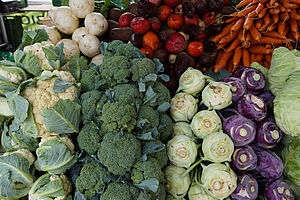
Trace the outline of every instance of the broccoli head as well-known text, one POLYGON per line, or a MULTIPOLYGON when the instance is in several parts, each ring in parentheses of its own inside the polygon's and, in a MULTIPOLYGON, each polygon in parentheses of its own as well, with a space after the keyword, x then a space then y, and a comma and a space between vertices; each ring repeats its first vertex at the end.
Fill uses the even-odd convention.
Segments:
POLYGON ((85 70, 82 74, 81 81, 80 79, 81 86, 81 90, 84 92, 90 91, 94 89, 98 89, 102 84, 101 81, 101 77, 98 71, 98 69, 97 67, 93 67, 88 70, 85 70))
POLYGON ((129 63, 127 58, 123 56, 114 56, 112 57, 104 57, 103 62, 99 70, 101 77, 105 79, 109 86, 114 86, 121 83, 125 83, 126 82, 128 77, 130 77, 130 63, 129 63))
POLYGON ((110 132, 131 132, 134 128, 136 125, 136 119, 137 115, 135 106, 133 105, 126 104, 119 102, 108 102, 103 105, 101 120, 103 121, 101 128, 105 131, 110 132))
POLYGON ((142 125, 144 129, 145 128, 153 128, 158 126, 159 124, 159 115, 158 111, 149 106, 144 106, 146 105, 142 106, 141 106, 139 110, 138 117, 139 120, 145 120, 144 124, 142 125))
POLYGON ((132 84, 122 84, 118 85, 113 88, 114 94, 114 99, 117 101, 122 102, 126 104, 132 104, 140 100, 140 104, 141 102, 141 98, 140 98, 142 94, 141 94, 136 86, 132 84))
POLYGON ((126 183, 110 183, 104 193, 101 195, 100 200, 137 200, 139 196, 140 192, 137 188, 126 183))
POLYGON ((114 40, 110 42, 109 41, 107 48, 107 50, 115 54, 117 50, 119 45, 123 44, 125 43, 119 40, 114 40))
POLYGON ((140 80, 141 79, 145 78, 148 74, 155 73, 155 64, 151 59, 145 58, 138 58, 131 60, 131 67, 132 77, 132 81, 136 82, 140 80))
POLYGON ((161 104, 166 102, 170 102, 171 98, 170 92, 169 91, 167 87, 160 82, 155 82, 153 88, 154 92, 158 94, 159 96, 157 100, 158 105, 162 105, 161 104))
POLYGON ((81 150, 85 150, 88 154, 96 154, 100 146, 100 143, 103 137, 104 133, 92 122, 90 122, 83 127, 79 133, 77 139, 79 147, 81 150))
POLYGON ((127 57, 125 58, 129 59, 140 58, 144 58, 146 57, 145 54, 136 47, 129 43, 125 43, 127 44, 121 44, 116 47, 116 51, 115 55, 127 57))
POLYGON ((128 134, 121 135, 113 133, 107 133, 104 137, 98 152, 98 157, 101 163, 108 168, 109 171, 115 175, 125 175, 125 173, 131 169, 137 159, 141 157, 141 144, 139 140, 132 134, 128 133, 128 134))
POLYGON ((158 130, 160 134, 160 140, 165 143, 166 143, 172 134, 173 132, 173 122, 171 118, 166 114, 160 114, 160 124, 158 128, 158 130))
POLYGON ((155 178, 160 182, 162 182, 164 178, 164 175, 161 169, 161 167, 157 160, 156 159, 152 157, 147 157, 149 158, 145 161, 137 161, 133 166, 131 177, 131 180, 135 183, 139 184, 140 183, 144 180, 151 178, 155 178))
POLYGON ((80 174, 76 181, 75 185, 78 190, 89 200, 96 194, 104 191, 106 185, 104 181, 105 178, 111 175, 107 170, 103 168, 102 169, 100 165, 93 163, 88 163, 83 166, 83 167, 80 172, 80 174))
POLYGON ((98 102, 102 102, 104 99, 106 102, 107 98, 106 95, 104 93, 97 90, 92 90, 82 94, 80 98, 82 107, 82 119, 84 123, 86 123, 94 120, 96 115, 100 113, 98 112, 97 112, 99 108, 98 107, 98 102))

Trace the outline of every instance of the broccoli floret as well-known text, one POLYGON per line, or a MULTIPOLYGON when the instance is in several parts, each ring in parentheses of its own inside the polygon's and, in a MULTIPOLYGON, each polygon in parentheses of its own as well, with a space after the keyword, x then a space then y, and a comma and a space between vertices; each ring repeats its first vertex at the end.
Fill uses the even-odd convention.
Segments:
POLYGON ((101 195, 100 200, 137 200, 140 193, 139 189, 136 188, 136 187, 129 185, 126 183, 110 183, 104 193, 101 195))
POLYGON ((141 79, 145 78, 148 74, 155 73, 155 64, 151 59, 145 58, 137 58, 132 60, 131 59, 131 63, 132 81, 136 82, 140 80, 141 79))
POLYGON ((138 100, 141 104, 141 99, 142 93, 140 93, 138 89, 135 85, 131 84, 122 84, 115 86, 113 89, 114 95, 114 99, 117 101, 122 102, 127 104, 131 104, 137 102, 138 100))
POLYGON ((100 161, 103 165, 107 167, 110 172, 116 175, 123 175, 130 170, 134 163, 136 159, 141 158, 141 143, 134 135, 129 133, 124 135, 120 135, 113 133, 107 133, 104 137, 98 152, 98 157, 100 161))
POLYGON ((115 55, 124 56, 128 59, 141 58, 145 58, 145 54, 137 48, 131 44, 129 43, 125 43, 127 44, 121 44, 116 47, 116 51, 115 55))
POLYGON ((119 40, 114 40, 110 42, 109 42, 107 47, 107 51, 108 50, 115 54, 117 50, 119 45, 123 44, 125 43, 119 40))
POLYGON ((86 197, 87 200, 92 199, 92 196, 96 194, 96 193, 103 192, 106 186, 105 182, 104 181, 105 178, 111 175, 107 170, 103 168, 102 169, 100 165, 93 163, 88 163, 83 166, 83 167, 80 172, 80 176, 76 179, 76 183, 75 185, 78 190, 86 197))
POLYGON ((104 131, 111 132, 131 132, 134 128, 136 124, 136 119, 137 115, 135 106, 133 105, 126 104, 119 102, 108 102, 104 104, 102 111, 102 115, 101 119, 103 122, 102 126, 101 126, 104 131))
POLYGON ((95 67, 92 68, 88 70, 85 70, 82 74, 81 81, 80 79, 81 86, 81 90, 84 92, 90 91, 94 89, 98 89, 100 85, 99 86, 101 78, 101 77, 99 73, 97 68, 95 67))
MULTIPOLYGON (((168 161, 167 151, 166 147, 161 151, 150 154, 149 155, 157 160, 161 168, 162 168, 167 165, 168 161)), ((161 146, 162 145, 164 144, 159 140, 154 140, 156 141, 152 141, 152 142, 161 146)))
POLYGON ((97 90, 92 90, 82 94, 80 98, 81 103, 82 107, 82 119, 84 123, 92 121, 96 113, 97 106, 96 105, 97 103, 101 98, 103 94, 103 93, 97 90))
POLYGON ((103 137, 104 133, 92 122, 90 122, 83 127, 79 133, 77 139, 79 147, 81 150, 85 150, 87 153, 92 154, 96 154, 100 146, 100 143, 103 137))
POLYGON ((158 128, 158 130, 160 134, 160 140, 165 143, 166 143, 172 134, 173 132, 173 122, 171 118, 166 114, 160 114, 160 124, 158 128))
POLYGON ((161 172, 161 167, 157 160, 156 159, 152 157, 147 157, 149 158, 145 161, 140 161, 136 162, 133 166, 131 180, 138 184, 142 182, 144 180, 151 178, 155 178, 160 182, 162 182, 164 178, 164 175, 162 171, 161 172))
POLYGON ((153 109, 152 107, 143 105, 145 106, 141 106, 139 110, 138 117, 139 120, 145 120, 144 124, 142 125, 144 129, 145 128, 150 128, 157 127, 159 124, 159 115, 158 111, 153 109))
POLYGON ((130 63, 129 63, 127 58, 123 56, 115 56, 111 57, 104 57, 103 62, 99 70, 101 77, 105 79, 109 86, 114 86, 118 84, 127 82, 127 78, 130 77, 130 63))
POLYGON ((160 183, 158 188, 156 192, 154 193, 150 191, 147 192, 149 197, 152 199, 150 200, 166 200, 166 191, 165 186, 161 183, 160 183))
POLYGON ((158 105, 162 105, 161 104, 166 102, 170 102, 171 98, 170 92, 169 91, 167 87, 160 82, 155 82, 154 86, 153 87, 154 92, 158 94, 159 96, 157 100, 158 105))

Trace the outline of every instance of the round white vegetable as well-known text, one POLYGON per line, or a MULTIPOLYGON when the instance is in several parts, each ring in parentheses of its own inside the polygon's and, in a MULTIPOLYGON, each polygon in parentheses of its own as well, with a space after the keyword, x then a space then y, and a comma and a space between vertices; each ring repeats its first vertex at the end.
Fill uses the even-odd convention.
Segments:
POLYGON ((63 6, 59 7, 55 7, 50 10, 48 14, 51 19, 58 30, 63 33, 69 35, 73 33, 75 29, 77 29, 79 26, 79 19, 72 13, 70 8, 66 6, 63 6))
POLYGON ((96 56, 92 58, 91 63, 95 63, 94 64, 99 66, 100 65, 104 62, 103 61, 104 55, 103 54, 100 54, 96 55, 96 56))
POLYGON ((64 39, 60 40, 57 44, 58 45, 61 43, 65 44, 64 45, 63 51, 66 58, 69 58, 73 56, 80 55, 80 51, 78 45, 75 41, 68 39, 64 39))
POLYGON ((43 25, 38 28, 40 29, 44 29, 47 33, 49 37, 49 41, 54 44, 58 44, 56 43, 61 40, 61 36, 57 29, 56 30, 55 26, 51 26, 51 27, 44 25, 43 25))
POLYGON ((94 0, 69 0, 69 6, 73 14, 79 18, 85 18, 87 14, 92 13, 94 10, 95 4, 94 0))
POLYGON ((79 27, 81 28, 77 28, 73 33, 72 36, 72 40, 78 43, 79 43, 80 39, 86 34, 88 34, 88 29, 84 27, 79 27))
POLYGON ((100 52, 100 40, 95 36, 90 34, 86 34, 80 39, 79 44, 79 48, 82 53, 86 56, 89 57, 93 57, 99 54, 100 52))
POLYGON ((84 21, 85 26, 88 30, 90 34, 97 36, 101 36, 102 35, 107 31, 108 27, 108 23, 104 16, 100 13, 96 13, 94 12, 87 15, 84 21))

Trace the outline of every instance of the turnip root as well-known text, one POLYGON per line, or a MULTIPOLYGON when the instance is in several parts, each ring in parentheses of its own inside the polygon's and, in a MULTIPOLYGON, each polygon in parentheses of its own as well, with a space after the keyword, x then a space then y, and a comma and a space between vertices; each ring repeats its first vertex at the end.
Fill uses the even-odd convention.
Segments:
POLYGON ((72 36, 72 40, 78 43, 79 43, 80 39, 86 34, 88 34, 88 29, 84 27, 79 27, 81 28, 77 28, 73 33, 72 36))
POLYGON ((79 26, 79 19, 72 13, 70 8, 66 6, 63 6, 59 7, 55 7, 50 10, 48 14, 51 19, 58 30, 63 33, 69 35, 73 33, 75 29, 77 29, 79 26))
POLYGON ((80 39, 79 44, 79 48, 82 53, 86 56, 89 57, 93 57, 99 54, 100 54, 100 42, 98 38, 94 35, 90 34, 86 34, 80 39))
POLYGON ((96 13, 94 12, 87 15, 84 21, 85 26, 88 30, 90 34, 97 36, 101 36, 101 35, 105 34, 105 33, 108 29, 108 23, 104 16, 100 13, 96 13))
POLYGON ((64 39, 60 40, 57 44, 58 45, 61 43, 65 44, 64 45, 63 52, 66 58, 69 58, 73 56, 80 55, 80 51, 78 45, 75 41, 68 39, 64 39))
POLYGON ((103 54, 100 54, 96 55, 96 56, 92 58, 91 63, 95 63, 94 64, 99 66, 100 65, 104 62, 103 61, 104 55, 103 54))
POLYGON ((79 18, 85 18, 88 14, 93 12, 95 7, 95 3, 94 0, 69 0, 69 6, 73 14, 79 18))
POLYGON ((61 40, 61 36, 57 29, 53 26, 50 27, 45 25, 41 25, 40 27, 39 25, 39 29, 44 29, 47 33, 49 37, 49 41, 54 44, 58 44, 56 43, 61 40))

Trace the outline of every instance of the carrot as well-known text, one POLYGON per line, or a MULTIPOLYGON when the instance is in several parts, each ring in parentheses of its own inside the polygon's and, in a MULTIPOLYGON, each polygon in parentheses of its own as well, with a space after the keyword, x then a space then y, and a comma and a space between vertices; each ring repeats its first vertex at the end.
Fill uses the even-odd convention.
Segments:
POLYGON ((256 14, 259 14, 264 8, 264 4, 260 3, 259 3, 256 8, 255 10, 256 14))
POLYGON ((256 9, 256 5, 253 5, 249 6, 249 7, 242 10, 238 12, 237 12, 236 16, 241 17, 249 15, 248 14, 256 9))
POLYGON ((253 1, 251 0, 244 0, 240 2, 238 2, 240 3, 236 5, 236 9, 237 8, 243 7, 251 3, 253 1))
POLYGON ((278 26, 278 32, 280 35, 285 36, 284 33, 286 27, 286 23, 283 21, 279 21, 278 26))
POLYGON ((248 67, 250 66, 250 60, 249 51, 247 49, 243 49, 242 52, 242 56, 243 66, 248 67))
POLYGON ((244 22, 243 27, 244 30, 249 30, 253 24, 254 20, 254 19, 249 17, 249 14, 248 14, 244 22))
POLYGON ((222 57, 220 57, 220 62, 219 60, 218 64, 216 64, 214 68, 215 68, 214 71, 217 72, 218 72, 220 68, 223 69, 225 68, 227 64, 229 59, 233 54, 233 52, 231 51, 226 52, 228 51, 224 52, 222 55, 222 57))
POLYGON ((290 17, 293 21, 294 20, 299 21, 300 20, 300 16, 297 12, 296 10, 291 10, 290 17))
POLYGON ((281 12, 285 12, 286 10, 284 6, 280 4, 279 3, 278 8, 280 11, 281 12))
POLYGON ((266 47, 262 46, 252 46, 249 48, 249 52, 256 54, 272 54, 273 50, 271 49, 267 49, 266 47))
POLYGON ((227 70, 228 72, 232 72, 233 70, 233 58, 229 58, 231 59, 229 60, 227 66, 227 70))
POLYGON ((290 28, 287 26, 285 29, 283 34, 285 35, 283 36, 287 36, 289 32, 290 28))
POLYGON ((270 68, 270 64, 266 61, 264 60, 262 63, 263 66, 268 69, 270 68))
POLYGON ((300 0, 291 0, 288 2, 293 3, 300 4, 300 0))
POLYGON ((281 13, 279 12, 281 11, 277 8, 272 8, 268 10, 269 13, 273 15, 281 13))
POLYGON ((244 48, 249 48, 251 45, 251 43, 247 41, 242 42, 242 45, 240 45, 244 48))
POLYGON ((269 32, 273 31, 277 29, 277 23, 274 23, 267 28, 267 32, 269 32))
POLYGON ((215 66, 216 65, 218 65, 220 61, 222 56, 224 53, 224 51, 219 51, 217 57, 215 66))
POLYGON ((246 36, 245 41, 249 41, 248 42, 250 41, 252 37, 250 32, 247 32, 246 36))
MULTIPOLYGON (((273 38, 284 39, 286 39, 286 37, 282 35, 275 31, 271 31, 273 32, 264 32, 263 35, 273 38)), ((279 29, 279 24, 278 27, 279 29)))
POLYGON ((278 1, 276 0, 270 0, 270 4, 272 5, 276 2, 278 1))
POLYGON ((282 12, 284 13, 280 13, 280 15, 279 15, 281 20, 285 22, 287 20, 289 20, 289 16, 288 12, 282 12))
POLYGON ((261 28, 262 24, 263 24, 263 20, 261 19, 260 19, 256 21, 256 27, 257 29, 261 28))
POLYGON ((230 31, 239 31, 242 27, 245 20, 243 19, 245 18, 239 18, 241 19, 237 20, 235 24, 231 27, 230 31))
POLYGON ((300 5, 298 4, 294 4, 290 3, 289 6, 290 9, 296 9, 300 8, 300 5))
POLYGON ((227 51, 232 51, 237 48, 240 43, 240 41, 237 37, 226 50, 227 51))
POLYGON ((236 48, 234 52, 233 59, 233 66, 236 67, 240 62, 242 55, 242 48, 236 48))
POLYGON ((252 26, 250 29, 250 33, 253 39, 258 40, 258 42, 261 37, 261 35, 258 31, 255 26, 252 26))
POLYGON ((291 41, 290 39, 281 39, 269 37, 262 36, 259 41, 252 40, 251 43, 254 44, 267 44, 276 45, 285 44, 291 41))
POLYGON ((228 34, 219 41, 219 44, 228 44, 230 42, 238 36, 238 31, 234 32, 228 34))
POLYGON ((269 25, 270 24, 271 24, 270 14, 268 12, 264 17, 263 19, 264 23, 269 25))
POLYGON ((265 60, 269 63, 271 63, 272 57, 271 55, 267 54, 264 55, 265 60))
POLYGON ((232 17, 230 18, 226 20, 225 19, 225 23, 229 23, 239 20, 237 19, 241 19, 238 17, 232 17))
POLYGON ((264 56, 262 55, 264 54, 251 54, 250 56, 250 60, 251 64, 253 62, 261 62, 262 61, 264 56))
POLYGON ((212 38, 211 40, 216 43, 222 38, 228 34, 230 33, 231 26, 232 27, 235 23, 236 22, 232 22, 232 23, 228 25, 224 28, 223 28, 222 32, 212 38))
POLYGON ((256 54, 250 54, 250 63, 256 62, 255 58, 256 54))
POLYGON ((223 44, 218 44, 217 50, 223 49, 227 44, 228 43, 221 43, 223 44))
POLYGON ((238 39, 241 41, 245 41, 245 32, 241 29, 238 35, 238 39))
POLYGON ((279 21, 279 16, 280 15, 277 14, 273 15, 273 21, 274 23, 278 23, 279 21))
POLYGON ((264 3, 263 4, 268 2, 270 0, 259 0, 260 3, 264 3))
MULTIPOLYGON (((287 47, 290 50, 294 49, 294 46, 291 43, 287 45, 287 47)), ((297 45, 297 44, 296 44, 297 45)), ((297 47, 297 46, 296 47, 297 47)))
POLYGON ((269 10, 266 9, 264 9, 260 11, 258 15, 258 18, 263 18, 267 12, 269 10))
MULTIPOLYGON (((290 26, 290 30, 292 33, 296 33, 296 35, 299 35, 299 28, 296 20, 289 20, 290 26)), ((299 36, 295 37, 294 37, 297 41, 299 38, 299 36)))

